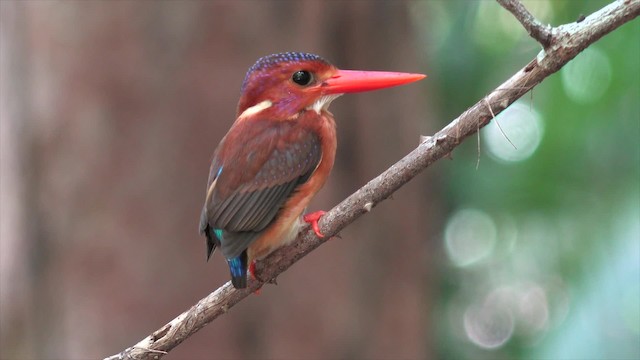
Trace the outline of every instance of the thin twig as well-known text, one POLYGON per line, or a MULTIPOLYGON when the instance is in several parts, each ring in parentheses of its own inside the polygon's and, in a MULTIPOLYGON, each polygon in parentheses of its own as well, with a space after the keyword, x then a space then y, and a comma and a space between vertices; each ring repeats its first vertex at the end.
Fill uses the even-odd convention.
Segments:
POLYGON ((478 121, 476 132, 477 138, 477 153, 476 170, 480 169, 479 168, 481 156, 481 148, 480 129, 480 125, 478 121))
POLYGON ((514 16, 522 25, 526 29, 530 36, 540 43, 545 49, 550 46, 552 38, 552 30, 551 26, 543 24, 532 15, 523 5, 519 0, 497 0, 498 3, 514 15, 514 16))
MULTIPOLYGON (((279 249, 257 264, 258 277, 267 281, 274 279, 300 259, 312 251, 380 202, 388 198, 398 189, 431 164, 452 152, 464 139, 473 134, 493 119, 486 111, 485 103, 495 104, 492 110, 496 116, 508 106, 546 78, 558 70, 588 46, 623 24, 640 15, 640 0, 618 0, 585 18, 582 22, 563 25, 551 30, 555 35, 554 42, 547 49, 495 90, 482 99, 437 133, 421 142, 418 147, 331 210, 320 221, 320 229, 326 236, 322 239, 315 236, 313 231, 307 228, 299 234, 297 239, 291 244, 279 249)), ((259 288, 265 283, 250 279, 247 289, 237 290, 228 282, 167 324, 135 345, 106 359, 159 359, 163 352, 169 351, 259 288)))
POLYGON ((501 133, 505 138, 512 146, 515 150, 518 150, 516 146, 507 135, 504 131, 494 113, 491 106, 487 101, 486 104, 489 110, 496 125, 501 133))

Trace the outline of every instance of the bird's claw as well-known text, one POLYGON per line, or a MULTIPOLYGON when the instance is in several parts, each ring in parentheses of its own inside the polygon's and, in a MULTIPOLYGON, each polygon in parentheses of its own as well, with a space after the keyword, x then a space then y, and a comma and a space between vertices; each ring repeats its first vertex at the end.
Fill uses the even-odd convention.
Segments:
POLYGON ((318 211, 311 213, 307 214, 303 216, 303 220, 311 225, 312 228, 316 235, 320 238, 324 238, 324 236, 320 231, 318 223, 319 219, 327 212, 320 210, 322 211, 318 211))

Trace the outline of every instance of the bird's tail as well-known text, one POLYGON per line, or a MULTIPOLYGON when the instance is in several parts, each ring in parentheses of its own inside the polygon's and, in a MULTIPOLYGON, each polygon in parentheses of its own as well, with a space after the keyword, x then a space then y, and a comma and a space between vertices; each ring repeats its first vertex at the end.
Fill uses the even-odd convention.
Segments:
POLYGON ((233 286, 238 289, 246 288, 247 284, 247 254, 245 249, 240 256, 233 258, 227 260, 231 275, 232 281, 233 286))

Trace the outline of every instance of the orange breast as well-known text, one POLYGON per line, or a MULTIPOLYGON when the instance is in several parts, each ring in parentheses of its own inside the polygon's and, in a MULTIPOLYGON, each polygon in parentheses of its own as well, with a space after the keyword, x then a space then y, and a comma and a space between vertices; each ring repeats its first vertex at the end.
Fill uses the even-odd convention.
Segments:
POLYGON ((315 111, 309 110, 301 114, 297 119, 293 120, 298 122, 297 126, 308 127, 318 134, 321 142, 322 156, 321 160, 315 171, 308 180, 297 188, 286 202, 274 221, 248 249, 248 258, 250 262, 254 260, 263 258, 277 248, 295 239, 300 226, 300 217, 312 198, 324 185, 334 164, 337 142, 335 121, 329 112, 323 110, 319 116, 315 111))

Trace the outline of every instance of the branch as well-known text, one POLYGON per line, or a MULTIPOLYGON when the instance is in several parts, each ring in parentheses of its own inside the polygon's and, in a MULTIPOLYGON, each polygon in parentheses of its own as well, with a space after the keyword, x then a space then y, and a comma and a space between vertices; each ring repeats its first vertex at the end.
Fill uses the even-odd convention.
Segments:
POLYGON ((545 26, 532 15, 519 0, 497 0, 498 3, 514 15, 514 16, 522 25, 526 29, 530 36, 539 42, 545 49, 548 48, 551 43, 552 35, 552 29, 549 25, 545 26))
MULTIPOLYGON (((268 282, 275 282, 276 277, 300 259, 309 253, 381 202, 431 164, 450 153, 467 137, 477 132, 507 107, 546 78, 557 71, 584 49, 602 37, 640 14, 640 0, 617 0, 587 17, 582 22, 563 25, 541 31, 535 30, 532 35, 540 42, 540 37, 547 39, 546 30, 549 34, 548 46, 534 59, 509 79, 458 117, 432 137, 423 137, 418 147, 384 172, 336 206, 320 220, 321 231, 328 236, 322 239, 318 238, 308 228, 300 233, 294 243, 279 249, 257 264, 257 273, 260 280, 250 280, 246 289, 237 290, 228 282, 167 324, 138 343, 107 359, 158 359, 233 306, 268 282)), ((527 29, 537 29, 541 25, 519 2, 511 0, 496 0, 515 14, 527 29)))

